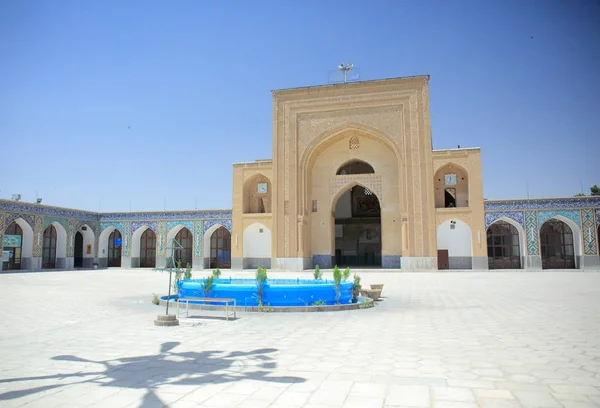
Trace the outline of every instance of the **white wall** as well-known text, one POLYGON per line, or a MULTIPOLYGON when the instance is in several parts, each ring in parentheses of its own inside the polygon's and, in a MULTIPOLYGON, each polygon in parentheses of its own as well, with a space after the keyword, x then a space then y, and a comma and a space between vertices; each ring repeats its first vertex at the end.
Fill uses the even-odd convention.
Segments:
POLYGON ((21 229, 23 234, 22 237, 21 252, 22 250, 22 257, 32 257, 33 253, 33 230, 27 222, 21 218, 17 218, 15 221, 21 229))
POLYGON ((265 225, 258 223, 253 223, 244 230, 243 235, 243 257, 248 258, 271 258, 271 232, 265 225))
POLYGON ((66 257, 67 249, 67 235, 66 231, 62 225, 57 222, 53 222, 52 225, 55 227, 57 236, 56 249, 56 258, 62 258, 66 257))
POLYGON ((468 257, 472 256, 472 238, 471 231, 468 225, 460 220, 455 219, 445 221, 437 227, 437 249, 448 249, 448 257, 468 257), (453 230, 451 227, 451 221, 455 222, 453 230))
POLYGON ((83 237, 83 257, 86 258, 93 258, 94 256, 94 244, 95 238, 94 234, 92 230, 89 226, 87 226, 87 230, 79 230, 83 237), (87 245, 91 245, 92 247, 92 252, 91 254, 87 254, 86 249, 87 249, 87 245))

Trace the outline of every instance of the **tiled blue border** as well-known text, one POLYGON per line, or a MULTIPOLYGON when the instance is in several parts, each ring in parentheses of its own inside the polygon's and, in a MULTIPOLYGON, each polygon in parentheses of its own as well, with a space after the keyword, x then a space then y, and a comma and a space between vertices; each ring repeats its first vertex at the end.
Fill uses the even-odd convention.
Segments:
POLYGON ((600 207, 600 197, 594 197, 580 197, 553 199, 538 199, 516 200, 488 200, 484 201, 484 207, 485 211, 519 210, 532 209, 569 209, 592 208, 596 208, 600 207))
POLYGON ((541 228, 544 222, 558 215, 562 216, 571 220, 576 223, 581 228, 581 219, 579 210, 556 210, 554 211, 538 211, 538 228, 541 228))
POLYGON ((493 223, 497 220, 502 217, 506 217, 514 220, 520 224, 524 229, 525 227, 524 215, 523 212, 517 211, 512 211, 510 212, 505 211, 501 212, 487 212, 485 215, 485 226, 486 230, 493 223))
POLYGON ((104 213, 100 214, 100 221, 107 221, 128 220, 135 221, 166 220, 179 220, 202 219, 231 219, 232 215, 231 210, 223 210, 219 211, 192 211, 170 212, 155 212, 133 213, 104 213))

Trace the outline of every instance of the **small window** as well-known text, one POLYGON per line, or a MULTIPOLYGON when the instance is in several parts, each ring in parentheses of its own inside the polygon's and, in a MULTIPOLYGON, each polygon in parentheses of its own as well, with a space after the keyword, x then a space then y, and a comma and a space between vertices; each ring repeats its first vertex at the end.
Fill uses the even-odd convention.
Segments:
POLYGON ((367 196, 371 196, 373 194, 369 189, 365 188, 364 191, 364 195, 367 196))
POLYGON ((317 212, 317 200, 313 200, 312 203, 312 211, 313 213, 317 212))
POLYGON ((349 148, 350 150, 354 150, 359 149, 360 145, 360 143, 358 137, 354 136, 350 138, 349 144, 349 148))

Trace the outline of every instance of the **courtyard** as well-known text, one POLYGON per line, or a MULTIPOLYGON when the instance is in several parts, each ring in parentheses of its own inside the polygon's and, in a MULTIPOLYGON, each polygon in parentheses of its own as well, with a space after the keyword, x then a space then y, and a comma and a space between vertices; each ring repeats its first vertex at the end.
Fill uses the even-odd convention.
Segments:
MULTIPOLYGON (((153 293, 165 294, 169 275, 149 270, 111 269, 98 271, 72 271, 0 274, 0 291, 2 298, 0 341, 0 405, 8 407, 256 407, 392 407, 437 408, 600 407, 600 272, 453 272, 411 273, 358 271, 364 284, 384 283, 383 297, 373 309, 319 313, 238 313, 238 320, 228 321, 207 317, 181 319, 180 327, 155 327, 152 320, 165 309, 151 303, 153 293)), ((310 277, 309 273, 269 273, 269 277, 310 277)), ((253 272, 223 272, 223 277, 253 277, 253 272)), ((194 271, 194 278, 204 277, 210 271, 194 271)))

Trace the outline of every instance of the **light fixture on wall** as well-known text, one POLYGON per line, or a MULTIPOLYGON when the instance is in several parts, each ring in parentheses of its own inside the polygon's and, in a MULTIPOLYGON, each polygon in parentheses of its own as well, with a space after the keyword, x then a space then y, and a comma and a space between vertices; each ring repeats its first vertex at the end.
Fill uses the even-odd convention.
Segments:
POLYGON ((41 204, 42 202, 42 198, 37 198, 36 200, 37 204, 41 204))
POLYGON ((450 223, 450 229, 455 229, 456 223, 456 221, 455 220, 451 220, 450 223))

